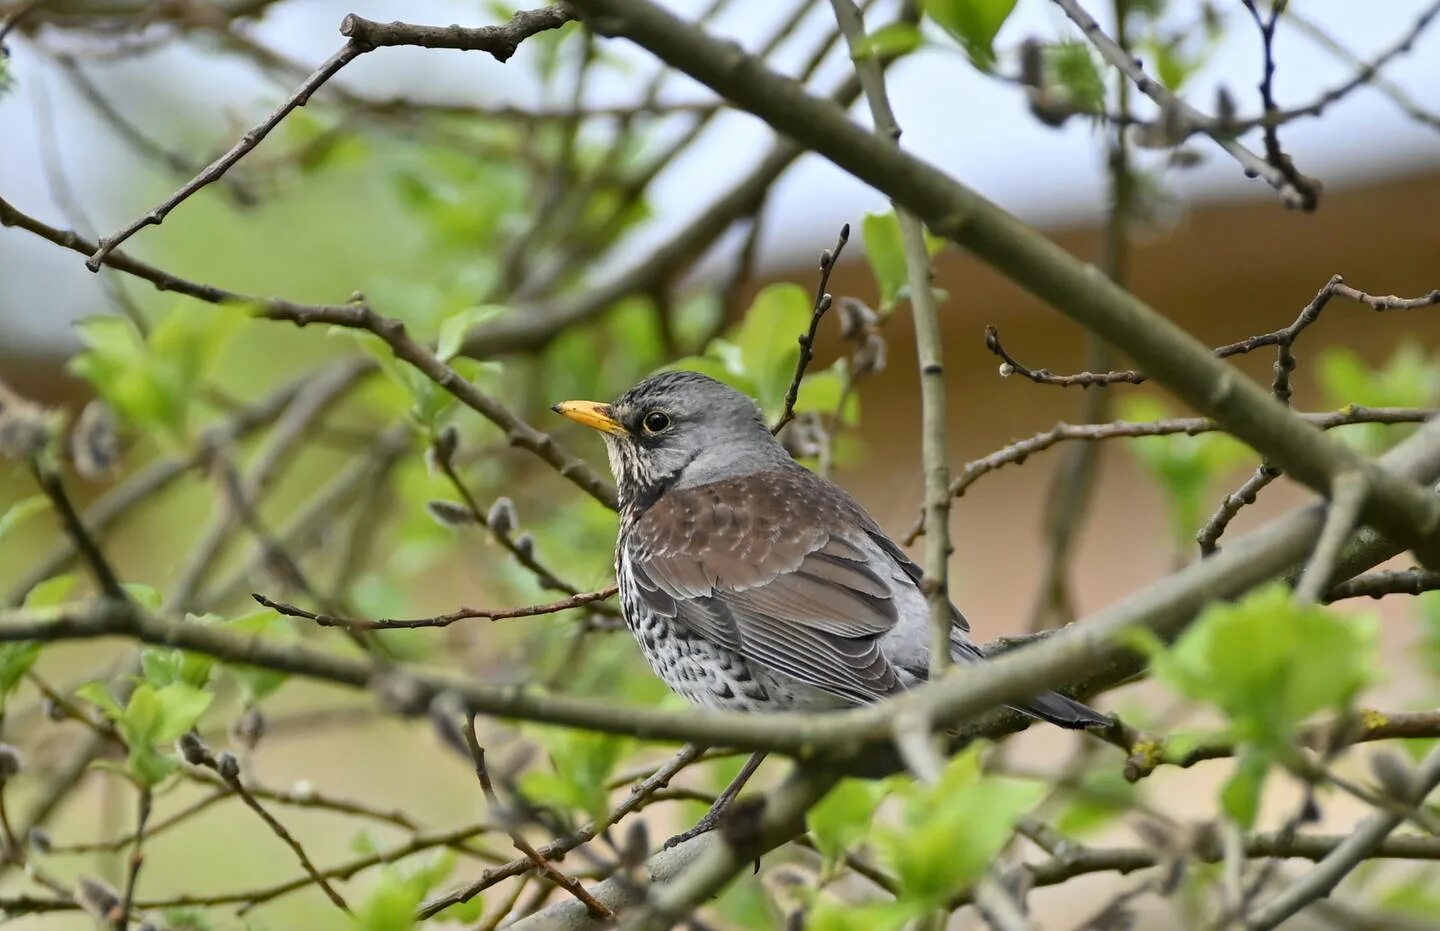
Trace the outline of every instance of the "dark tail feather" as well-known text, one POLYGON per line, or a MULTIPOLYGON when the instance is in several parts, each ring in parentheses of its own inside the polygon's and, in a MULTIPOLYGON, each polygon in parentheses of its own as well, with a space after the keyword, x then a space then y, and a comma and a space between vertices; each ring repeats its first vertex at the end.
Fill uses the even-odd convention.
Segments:
MULTIPOLYGON (((1023 705, 1011 706, 1013 710, 1058 726, 1071 729, 1084 729, 1109 726, 1114 722, 1111 718, 1081 703, 1052 691, 1040 694, 1023 705)), ((958 662, 974 662, 985 658, 985 652, 960 634, 952 634, 952 655, 958 662)))
POLYGON ((1109 717, 1079 702, 1055 692, 1046 692, 1035 697, 1022 706, 1017 706, 1016 710, 1064 728, 1079 729, 1107 726, 1113 722, 1109 717))

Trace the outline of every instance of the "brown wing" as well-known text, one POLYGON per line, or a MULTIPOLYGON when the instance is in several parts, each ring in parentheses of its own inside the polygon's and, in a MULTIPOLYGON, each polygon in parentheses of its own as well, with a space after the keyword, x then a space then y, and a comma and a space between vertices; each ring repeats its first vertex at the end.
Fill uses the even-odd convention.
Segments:
POLYGON ((626 558, 646 606, 747 659, 854 702, 865 703, 899 690, 899 677, 879 649, 879 639, 894 627, 898 616, 890 592, 891 566, 872 564, 871 550, 863 544, 869 521, 848 495, 804 472, 770 472, 693 488, 669 490, 626 534, 626 558))

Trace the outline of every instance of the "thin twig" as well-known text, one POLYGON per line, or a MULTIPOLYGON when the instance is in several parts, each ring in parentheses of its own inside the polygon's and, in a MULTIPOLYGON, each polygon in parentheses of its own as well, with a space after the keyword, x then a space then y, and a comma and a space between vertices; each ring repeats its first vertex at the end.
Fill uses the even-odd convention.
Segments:
POLYGON ((795 369, 784 399, 784 407, 780 416, 771 429, 772 435, 776 435, 795 418, 794 409, 806 369, 813 358, 813 344, 821 321, 832 305, 833 298, 826 290, 832 270, 849 238, 850 228, 847 222, 842 226, 833 249, 822 251, 819 263, 820 272, 807 331, 798 338, 800 350, 795 369))
MULTIPOLYGON (((1317 749, 1338 743, 1343 746, 1393 739, 1428 739, 1440 737, 1440 711, 1386 712, 1367 709, 1356 712, 1351 718, 1304 726, 1293 737, 1297 745, 1317 749)), ((1235 743, 1227 738, 1205 740, 1179 754, 1169 748, 1166 741, 1133 734, 1124 768, 1124 777, 1131 782, 1145 778, 1161 766, 1191 767, 1201 762, 1233 756, 1236 751, 1235 743)))
POLYGON ((218 759, 209 753, 208 749, 203 749, 200 764, 216 772, 226 784, 291 850, 310 879, 318 885, 332 903, 347 915, 351 912, 345 901, 314 865, 298 840, 250 793, 241 780, 236 762, 231 758, 227 761, 218 759))
POLYGON ((592 916, 606 922, 614 917, 612 911, 592 897, 581 882, 558 869, 527 840, 518 828, 513 826, 495 790, 486 765, 484 748, 478 743, 475 716, 472 712, 467 718, 463 733, 482 792, 490 808, 504 823, 515 847, 529 859, 538 873, 569 893, 585 905, 592 916))
POLYGON ((1369 483, 1363 472, 1343 473, 1335 480, 1325 522, 1312 554, 1303 571, 1295 591, 1295 598, 1302 603, 1312 603, 1320 599, 1330 580, 1343 545, 1355 526, 1361 509, 1369 492, 1369 483))
POLYGON ((1263 462, 1250 477, 1235 491, 1225 496, 1216 510, 1197 532, 1196 537, 1202 556, 1208 556, 1218 551, 1218 541, 1233 520, 1244 507, 1254 503, 1260 491, 1275 481, 1282 474, 1281 470, 1263 462))
MULTIPOLYGON (((1042 524, 1046 541, 1046 553, 1027 626, 1031 632, 1066 625, 1075 619, 1076 611, 1071 579, 1077 545, 1093 508, 1102 447, 1095 444, 1082 444, 1066 451, 1047 492, 1042 524)), ((1132 175, 1129 136, 1123 125, 1111 129, 1104 160, 1109 193, 1099 267, 1109 279, 1123 286, 1128 283, 1130 262, 1130 228, 1134 206, 1135 181, 1132 175)), ((1080 421, 1097 424, 1110 419, 1111 400, 1110 392, 1088 392, 1080 400, 1080 421)), ((1111 364, 1115 350, 1093 333, 1087 337, 1087 367, 1106 370, 1111 364)), ((1131 8, 1128 0, 1111 0, 1118 45, 1128 50, 1132 48, 1129 26, 1131 8)), ((1131 110, 1131 84, 1118 71, 1113 82, 1117 113, 1128 118, 1131 110)))
POLYGON ((1383 570, 1365 574, 1331 587, 1326 593, 1324 599, 1327 603, 1350 598, 1368 597, 1377 599, 1392 594, 1420 595, 1426 592, 1440 590, 1440 574, 1423 568, 1416 567, 1402 570, 1383 570))
MULTIPOLYGON (((1275 927, 1302 909, 1309 903, 1326 895, 1364 860, 1372 856, 1404 819, 1404 815, 1382 810, 1371 815, 1319 862, 1316 867, 1283 890, 1253 913, 1246 922, 1246 929, 1261 931, 1275 927)), ((1417 806, 1440 782, 1440 746, 1431 750, 1414 772, 1412 796, 1404 801, 1417 806)))
MULTIPOLYGON (((1061 423, 1050 429, 1013 443, 983 457, 964 463, 949 488, 952 497, 961 497, 976 480, 1004 466, 1023 464, 1030 456, 1067 441, 1095 442, 1114 439, 1183 434, 1192 436, 1222 429, 1217 422, 1207 417, 1169 418, 1156 421, 1113 421, 1102 424, 1075 424, 1061 423)), ((1432 409, 1392 408, 1370 408, 1352 406, 1333 412, 1295 414, 1320 429, 1327 430, 1360 423, 1413 424, 1425 422, 1437 413, 1432 409)), ((923 523, 917 519, 903 539, 907 545, 923 534, 923 523)))
MULTIPOLYGON (((1376 312, 1421 309, 1440 305, 1440 288, 1410 299, 1391 295, 1373 295, 1346 285, 1340 275, 1334 275, 1319 291, 1289 326, 1215 348, 1214 355, 1221 359, 1249 353, 1266 346, 1289 347, 1302 332, 1316 321, 1332 297, 1341 296, 1365 305, 1376 312)), ((1151 376, 1134 370, 1124 370, 1057 375, 1045 368, 1032 369, 1011 355, 1001 344, 995 326, 986 326, 985 347, 1003 360, 1001 376, 1016 374, 1036 383, 1064 387, 1101 387, 1119 383, 1138 385, 1148 381, 1151 376)), ((1283 400, 1289 400, 1288 381, 1280 381, 1285 375, 1277 364, 1277 383, 1272 391, 1283 400)))
MULTIPOLYGON (((603 822, 591 822, 573 834, 559 838, 539 848, 538 853, 547 860, 557 858, 593 839, 603 830, 617 823, 631 812, 643 806, 652 793, 667 786, 674 776, 701 757, 704 748, 686 746, 642 781, 633 786, 630 794, 610 811, 603 822)), ((505 879, 525 873, 534 865, 529 857, 522 857, 494 870, 487 870, 481 877, 465 886, 433 898, 422 905, 417 915, 422 921, 453 905, 468 901, 486 889, 505 879)))
POLYGON ((574 17, 567 7, 559 6, 517 12, 507 25, 469 29, 458 27, 427 27, 398 23, 378 24, 351 14, 344 19, 339 30, 348 40, 335 53, 307 77, 281 104, 250 130, 235 145, 155 207, 114 234, 100 239, 85 265, 93 272, 98 271, 109 253, 143 227, 161 224, 167 215, 197 191, 220 178, 255 147, 292 111, 307 104, 311 96, 340 70, 361 55, 383 46, 405 45, 486 51, 502 62, 508 59, 522 40, 538 32, 559 27, 574 17))
POLYGON ((124 600, 127 596, 113 569, 75 509, 65 489, 63 481, 55 470, 40 462, 38 458, 32 458, 30 465, 35 481, 52 504, 66 533, 90 570, 101 590, 107 597, 124 600))
POLYGON ((1280 112, 1273 95, 1273 85, 1276 68, 1274 56, 1274 37, 1279 18, 1287 4, 1285 0, 1271 3, 1269 17, 1262 15, 1255 0, 1241 0, 1260 32, 1262 48, 1262 74, 1258 87, 1266 120, 1263 125, 1263 136, 1267 161, 1301 197, 1300 206, 1306 210, 1313 210, 1318 202, 1320 187, 1318 182, 1301 174, 1296 168, 1290 156, 1283 151, 1278 137, 1279 123, 1274 119, 1280 112))
MULTIPOLYGON (((921 399, 922 469, 925 493, 923 517, 926 540, 921 588, 927 600, 931 627, 927 675, 932 681, 941 678, 951 663, 951 641, 955 626, 955 614, 949 598, 948 561, 952 549, 949 537, 950 480, 946 444, 946 386, 943 361, 943 346, 933 285, 933 274, 923 224, 915 215, 892 200, 899 229, 915 332, 921 399)), ((837 23, 847 42, 869 106, 875 133, 898 148, 901 131, 886 89, 884 73, 874 54, 864 54, 865 26, 862 11, 850 0, 831 0, 837 23)))
POLYGON ((273 600, 262 594, 252 593, 252 598, 258 603, 283 615, 305 619, 326 627, 340 627, 359 630, 430 628, 445 627, 464 619, 486 619, 491 621, 547 615, 585 606, 613 597, 619 589, 613 585, 599 590, 581 593, 554 602, 507 609, 482 609, 462 608, 449 614, 413 619, 382 619, 370 620, 342 618, 310 612, 287 603, 273 600))
MULTIPOLYGON (((1399 54, 1407 51, 1440 9, 1440 3, 1436 3, 1422 12, 1409 32, 1394 46, 1367 62, 1344 46, 1297 10, 1295 5, 1287 5, 1284 13, 1286 20, 1334 55, 1357 67, 1357 73, 1350 84, 1360 81, 1362 86, 1367 85, 1386 95, 1410 118, 1433 129, 1440 130, 1440 115, 1421 106, 1397 83, 1385 78, 1379 71, 1387 61, 1399 54)), ((1335 94, 1343 85, 1322 96, 1331 98, 1329 103, 1338 98, 1335 94)), ((1320 110, 1315 108, 1314 115, 1318 115, 1320 110)))
POLYGON ((151 789, 147 786, 140 788, 138 795, 138 809, 133 848, 129 860, 129 870, 126 881, 120 914, 115 921, 115 927, 120 931, 124 931, 128 928, 136 894, 139 874, 144 861, 143 845, 146 833, 146 826, 151 813, 152 801, 151 789))
POLYGON ((1318 203, 1318 186, 1313 182, 1297 187, 1288 175, 1235 140, 1228 131, 1222 131, 1217 122, 1179 98, 1158 81, 1146 74, 1141 63, 1106 34, 1095 19, 1075 0, 1052 0, 1081 31, 1106 61, 1123 73, 1141 93, 1152 99, 1166 114, 1172 114, 1186 124, 1200 128, 1239 163, 1249 177, 1260 176, 1280 194, 1287 204, 1312 211, 1318 203))

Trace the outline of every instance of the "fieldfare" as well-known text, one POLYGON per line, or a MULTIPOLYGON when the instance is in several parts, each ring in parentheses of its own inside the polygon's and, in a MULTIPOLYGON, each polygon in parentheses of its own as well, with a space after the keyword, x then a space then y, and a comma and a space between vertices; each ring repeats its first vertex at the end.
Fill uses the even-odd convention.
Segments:
MULTIPOLYGON (((921 570, 845 490, 799 465, 770 433, 754 400, 698 372, 674 371, 648 377, 611 404, 566 400, 552 409, 603 434, 622 509, 615 565, 623 615, 652 669, 673 690, 702 707, 767 711, 832 709, 871 703, 927 680, 931 629, 921 570)), ((1109 724, 1101 713, 1059 694, 1047 691, 1017 709, 1069 729, 1109 724)), ((985 654, 968 638, 969 623, 952 605, 951 656, 958 665, 979 661, 985 654)))

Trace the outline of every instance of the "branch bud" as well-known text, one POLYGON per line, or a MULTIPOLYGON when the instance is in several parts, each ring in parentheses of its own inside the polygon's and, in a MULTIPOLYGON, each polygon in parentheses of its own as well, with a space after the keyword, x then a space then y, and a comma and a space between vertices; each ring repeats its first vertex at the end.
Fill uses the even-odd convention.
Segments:
POLYGON ((486 520, 488 528, 497 536, 505 536, 518 524, 518 516, 513 502, 507 497, 502 496, 496 499, 489 510, 486 520))

